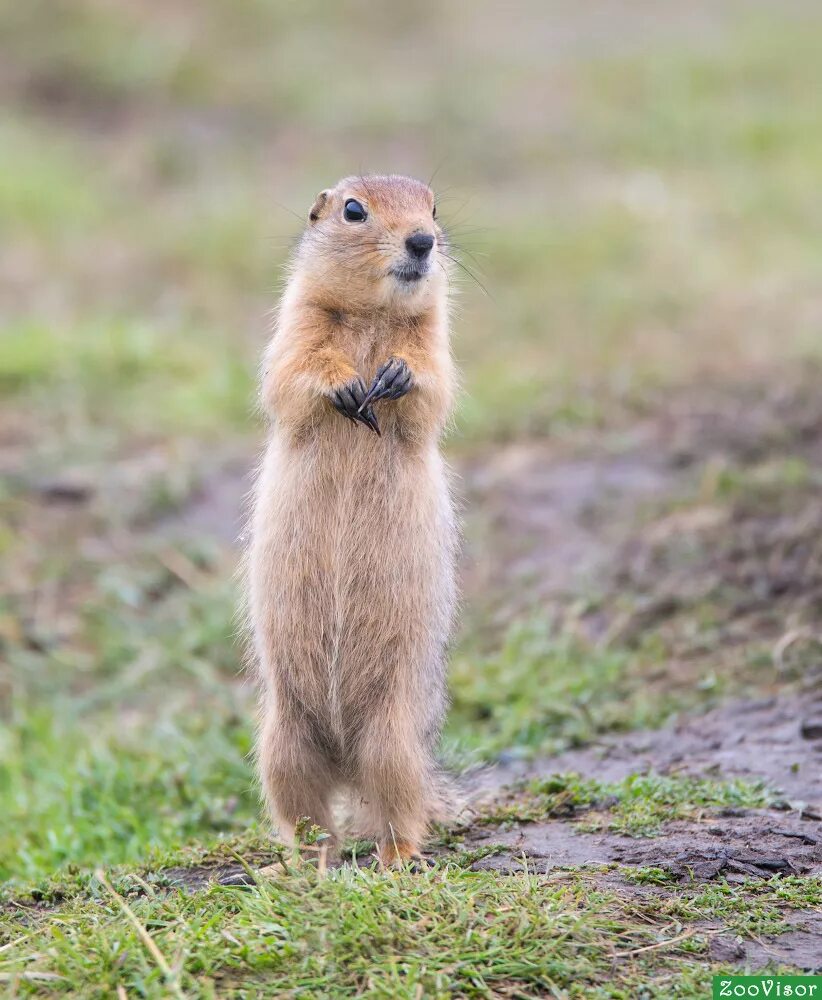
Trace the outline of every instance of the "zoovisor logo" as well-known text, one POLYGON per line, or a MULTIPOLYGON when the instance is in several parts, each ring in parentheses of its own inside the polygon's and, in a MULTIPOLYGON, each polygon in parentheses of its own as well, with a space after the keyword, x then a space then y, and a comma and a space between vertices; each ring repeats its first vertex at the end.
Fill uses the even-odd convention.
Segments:
POLYGON ((790 998, 794 1000, 801 998, 808 1000, 822 1000, 822 976, 729 976, 713 976, 713 1000, 734 1000, 738 998, 762 1000, 790 998))

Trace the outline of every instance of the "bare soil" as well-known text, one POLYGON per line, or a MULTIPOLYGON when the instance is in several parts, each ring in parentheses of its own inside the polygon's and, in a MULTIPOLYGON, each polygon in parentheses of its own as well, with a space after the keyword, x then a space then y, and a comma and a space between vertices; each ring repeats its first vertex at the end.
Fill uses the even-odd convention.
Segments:
POLYGON ((503 871, 520 870, 526 863, 530 870, 546 871, 557 865, 616 864, 659 867, 683 880, 708 880, 718 876, 822 873, 822 740, 803 737, 801 721, 807 707, 795 696, 750 702, 736 702, 698 717, 685 718, 672 727, 610 738, 595 746, 574 750, 547 760, 492 769, 477 788, 477 805, 506 794, 499 785, 557 773, 573 772, 609 783, 642 772, 763 781, 773 792, 772 807, 760 810, 708 810, 698 822, 671 821, 656 837, 637 839, 607 832, 583 833, 570 822, 581 817, 522 824, 513 829, 469 827, 464 845, 471 850, 502 843, 511 849, 482 860, 478 865, 503 871))

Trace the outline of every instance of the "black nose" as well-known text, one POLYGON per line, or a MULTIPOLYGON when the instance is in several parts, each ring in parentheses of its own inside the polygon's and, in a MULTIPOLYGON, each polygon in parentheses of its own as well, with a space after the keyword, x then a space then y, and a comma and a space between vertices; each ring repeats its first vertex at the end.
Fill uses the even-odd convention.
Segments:
POLYGON ((426 233, 418 232, 407 237, 405 243, 408 252, 413 256, 421 259, 426 257, 430 252, 434 244, 434 237, 426 233))

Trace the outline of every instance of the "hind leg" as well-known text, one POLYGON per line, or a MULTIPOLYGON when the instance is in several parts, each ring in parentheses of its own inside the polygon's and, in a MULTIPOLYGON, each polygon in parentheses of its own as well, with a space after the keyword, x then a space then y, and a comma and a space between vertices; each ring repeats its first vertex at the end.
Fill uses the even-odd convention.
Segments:
POLYGON ((337 769, 323 748, 318 745, 305 719, 286 718, 278 714, 272 705, 266 705, 258 750, 258 764, 262 786, 272 817, 282 841, 290 845, 294 842, 296 826, 304 819, 334 835, 330 798, 338 779, 337 769))
POLYGON ((419 857, 430 820, 429 797, 433 780, 433 768, 428 752, 411 726, 398 724, 398 720, 389 717, 372 722, 362 734, 358 747, 358 786, 361 793, 369 832, 375 836, 380 863, 384 866, 399 866, 405 861, 419 857))

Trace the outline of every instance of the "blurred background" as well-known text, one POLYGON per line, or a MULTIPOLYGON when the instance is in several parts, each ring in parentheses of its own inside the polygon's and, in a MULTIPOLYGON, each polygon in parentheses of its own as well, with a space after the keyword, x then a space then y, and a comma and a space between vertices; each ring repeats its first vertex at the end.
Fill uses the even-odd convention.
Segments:
POLYGON ((812 2, 489 2, 391 4, 199 0, 32 0, 0 4, 0 742, 0 878, 37 879, 66 864, 116 863, 188 845, 261 835, 249 762, 253 711, 233 622, 240 504, 264 429, 254 412, 255 372, 288 250, 317 191, 350 172, 400 172, 434 179, 441 218, 462 254, 454 342, 465 389, 448 447, 468 501, 465 611, 454 655, 450 752, 476 757, 555 750, 609 729, 661 723, 674 711, 775 683, 769 650, 787 628, 803 629, 820 591, 816 565, 795 560, 818 548, 819 492, 813 451, 820 422, 822 166, 822 11, 812 2), (756 540, 789 510, 796 533, 761 551, 737 505, 753 498, 756 540), (636 566, 629 543, 639 523, 655 525, 653 556, 636 566), (808 583, 786 618, 773 577, 808 583), (748 533, 720 567, 710 556, 739 522, 748 533), (767 610, 739 612, 739 595, 755 592, 767 610))

